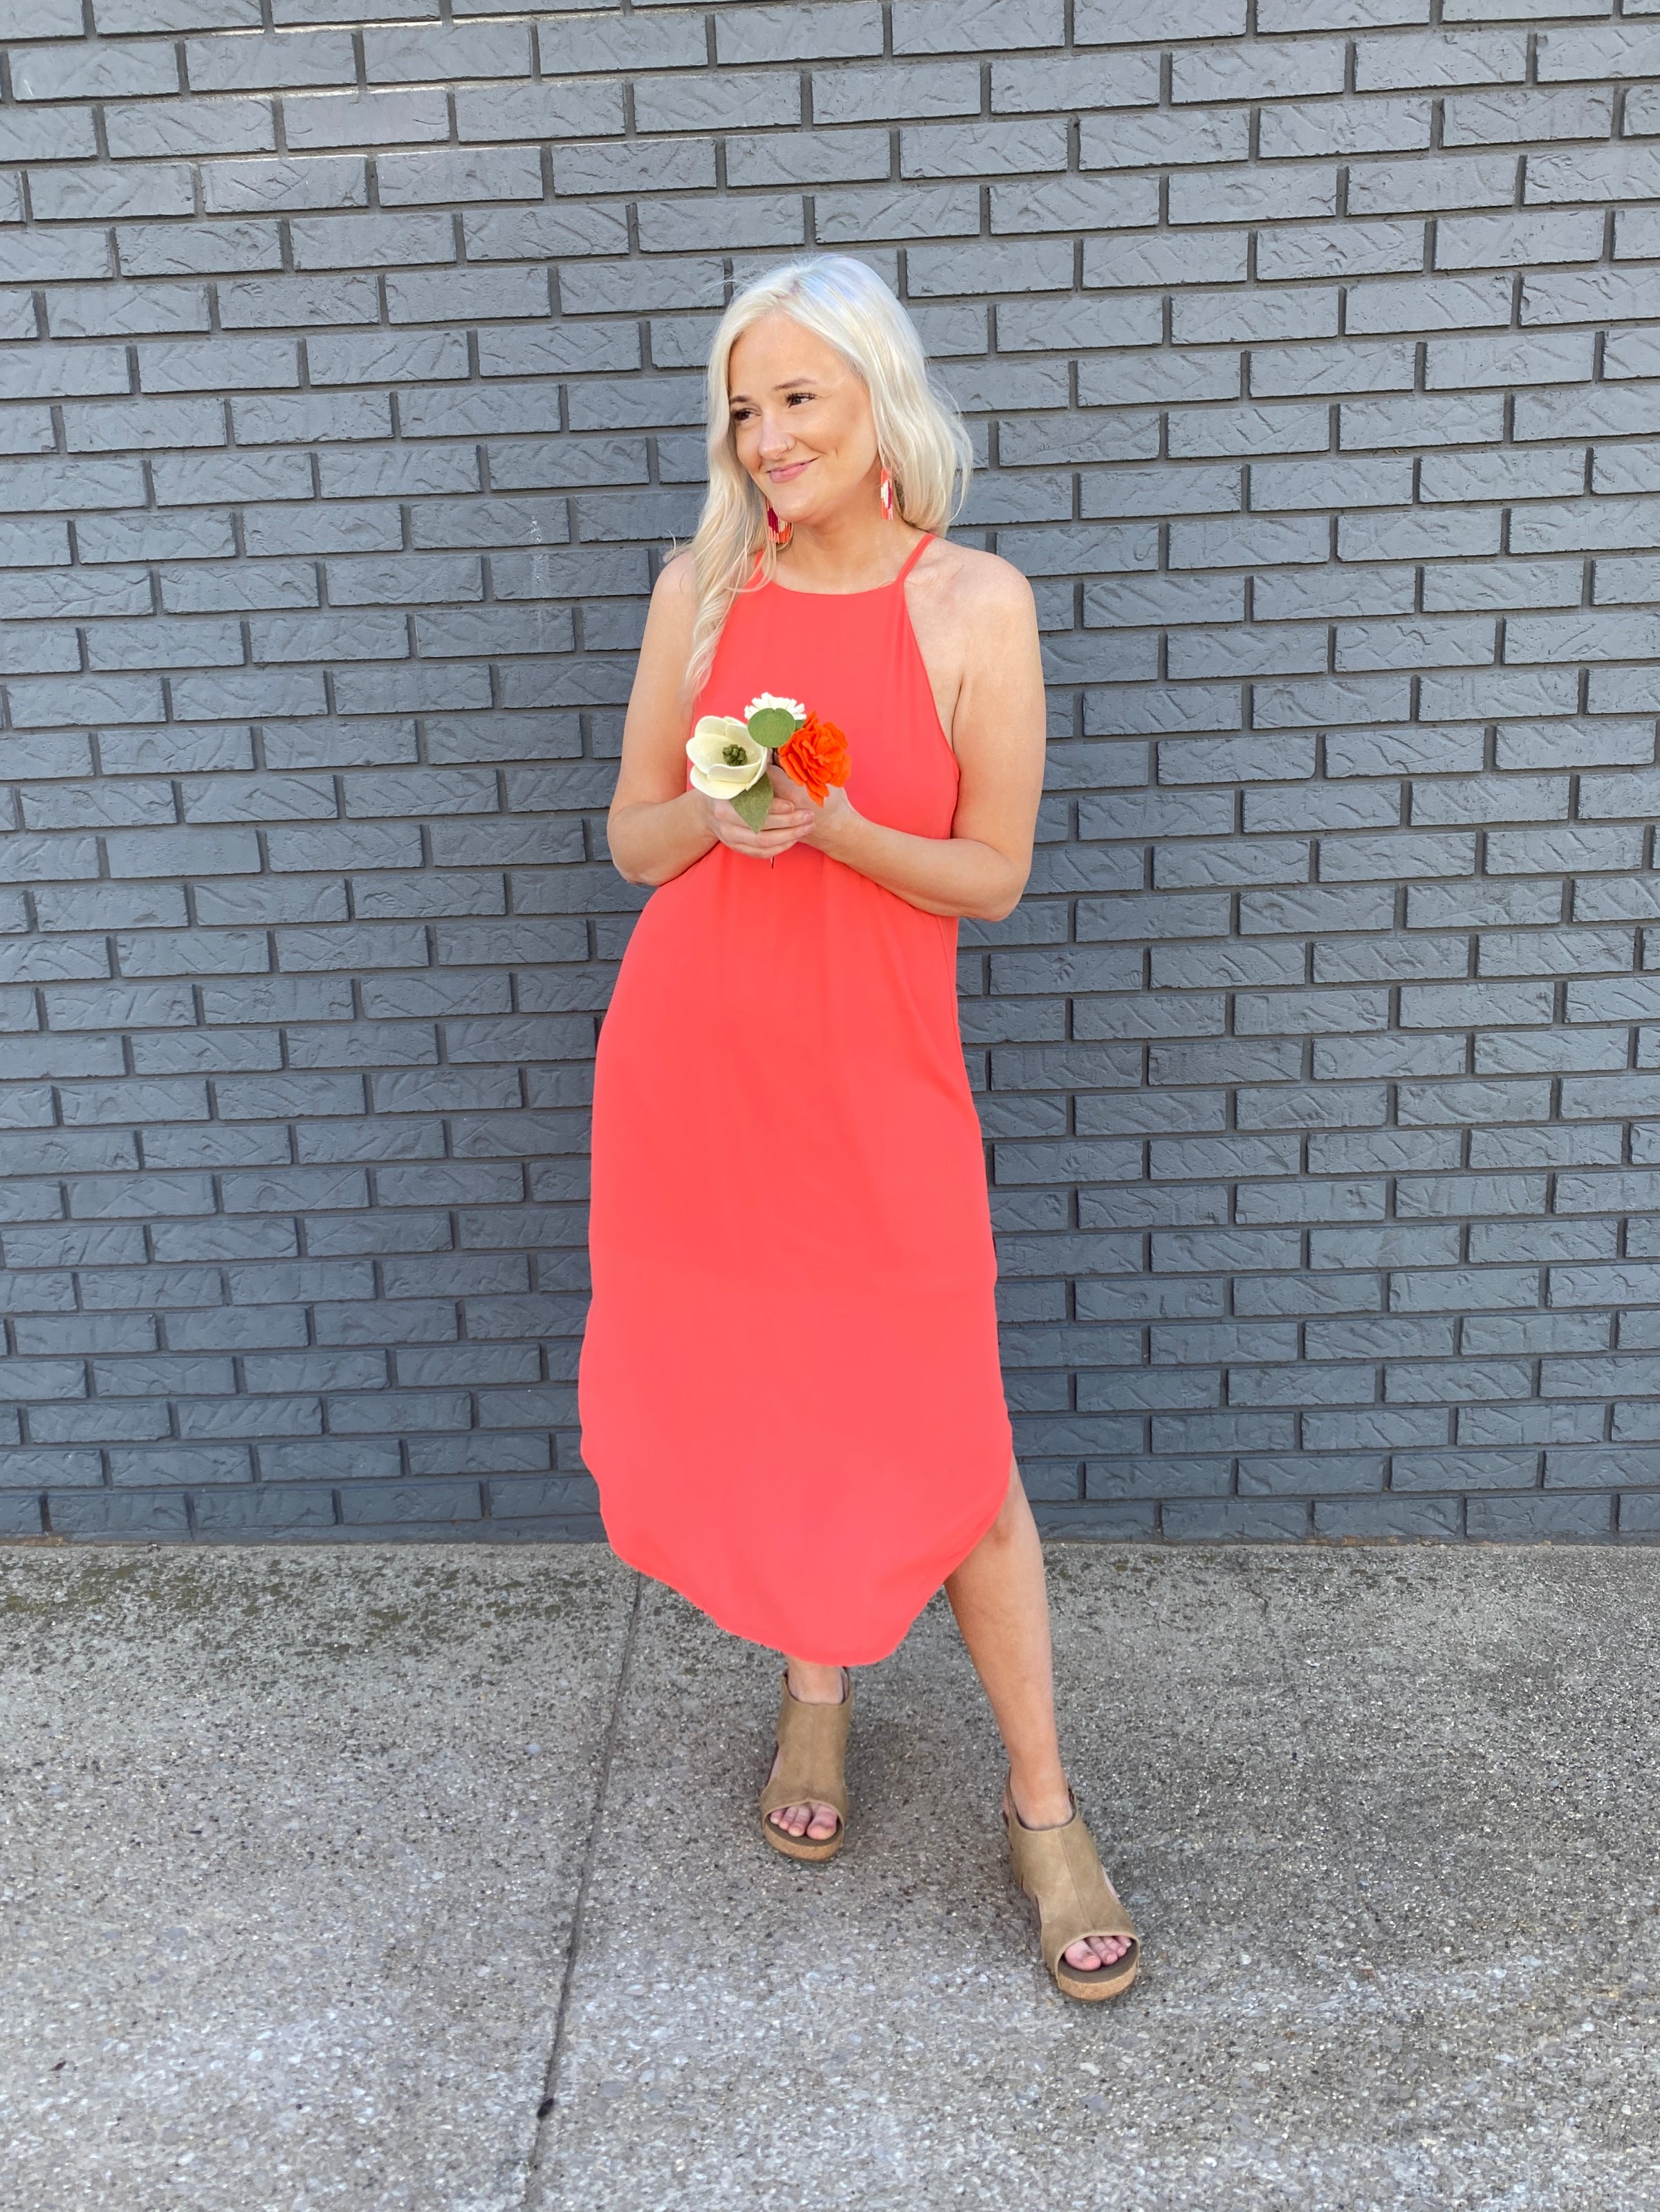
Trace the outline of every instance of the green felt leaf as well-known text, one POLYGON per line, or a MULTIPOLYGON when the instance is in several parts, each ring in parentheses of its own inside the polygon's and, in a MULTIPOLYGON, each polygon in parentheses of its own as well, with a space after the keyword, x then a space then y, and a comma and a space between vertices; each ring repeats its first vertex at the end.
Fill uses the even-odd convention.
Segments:
POLYGON ((769 778, 763 774, 757 782, 736 796, 731 803, 740 817, 752 830, 758 830, 763 827, 770 806, 773 793, 769 778))
POLYGON ((786 708, 769 708, 760 710, 751 717, 747 725, 749 734, 754 741, 773 750, 788 744, 798 726, 794 717, 786 708))

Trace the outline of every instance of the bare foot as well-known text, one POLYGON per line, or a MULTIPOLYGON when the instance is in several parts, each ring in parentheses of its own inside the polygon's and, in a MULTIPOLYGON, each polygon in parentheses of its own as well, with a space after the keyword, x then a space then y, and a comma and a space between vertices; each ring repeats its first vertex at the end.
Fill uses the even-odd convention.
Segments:
MULTIPOLYGON (((766 1817, 794 1838, 827 1842, 835 1833, 841 1816, 829 1803, 810 1801, 775 1809, 766 1817)), ((851 1686, 847 1668, 797 1667, 791 1662, 789 1681, 790 1693, 804 1703, 840 1704, 851 1686)), ((776 1771, 779 1753, 775 1751, 768 1778, 776 1771)))
MULTIPOLYGON (((1130 1938, 1120 1936, 1087 1936, 1067 1947, 1061 1955, 1068 1965, 1085 1972, 1113 1965, 1122 1960, 1131 1948, 1130 1938)), ((1065 1810, 1041 1796, 1033 1805, 1034 1814, 1041 1812, 1048 1817, 1026 1819, 1014 1802, 1012 1790, 1006 1787, 1005 1803, 1013 1808, 1014 1816, 1023 1826, 1037 1829, 1065 1826, 1071 1817, 1071 1804, 1066 1802, 1065 1810)))

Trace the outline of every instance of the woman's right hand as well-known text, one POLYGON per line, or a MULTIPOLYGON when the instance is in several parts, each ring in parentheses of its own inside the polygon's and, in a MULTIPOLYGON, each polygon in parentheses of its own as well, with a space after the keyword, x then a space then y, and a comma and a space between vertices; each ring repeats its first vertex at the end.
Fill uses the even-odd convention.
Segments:
POLYGON ((813 828, 817 815, 810 802, 797 801, 781 794, 775 780, 773 800, 763 829, 752 830, 727 800, 715 800, 702 793, 708 826, 718 841, 745 856, 769 860, 790 848, 813 828))

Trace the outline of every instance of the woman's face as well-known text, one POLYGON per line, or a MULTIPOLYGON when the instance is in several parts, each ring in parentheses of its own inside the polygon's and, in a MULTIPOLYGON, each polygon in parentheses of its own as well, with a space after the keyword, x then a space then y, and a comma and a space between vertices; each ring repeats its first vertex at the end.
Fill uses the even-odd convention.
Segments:
POLYGON ((737 457, 782 522, 819 520, 854 496, 875 500, 879 473, 878 447, 868 389, 837 349, 780 311, 751 325, 733 347, 728 365, 729 410, 737 457))

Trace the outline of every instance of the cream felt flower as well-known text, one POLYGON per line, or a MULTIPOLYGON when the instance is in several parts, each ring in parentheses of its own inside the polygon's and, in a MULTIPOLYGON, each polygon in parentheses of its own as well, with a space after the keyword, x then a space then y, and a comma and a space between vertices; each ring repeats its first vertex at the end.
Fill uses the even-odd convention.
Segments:
POLYGON ((770 755, 769 749, 751 738, 744 721, 724 716, 704 716, 698 720, 685 749, 691 763, 690 780, 694 787, 714 799, 733 799, 763 777, 770 755))

